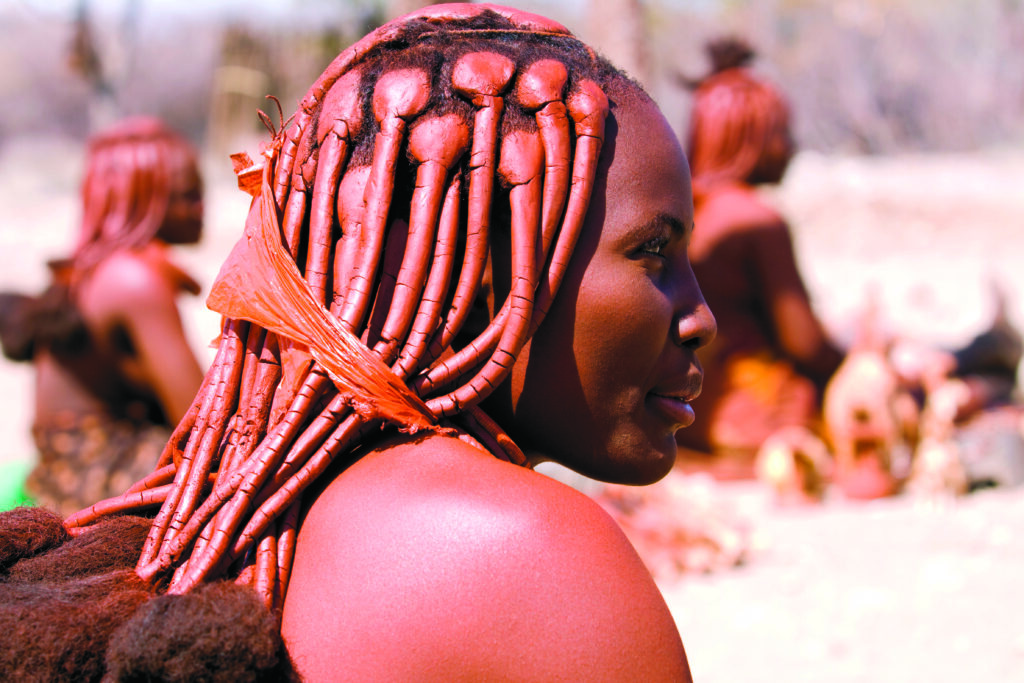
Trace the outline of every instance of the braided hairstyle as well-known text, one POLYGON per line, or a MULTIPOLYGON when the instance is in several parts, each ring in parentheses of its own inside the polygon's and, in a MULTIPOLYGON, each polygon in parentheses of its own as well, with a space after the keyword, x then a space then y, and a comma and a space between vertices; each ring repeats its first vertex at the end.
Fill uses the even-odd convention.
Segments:
POLYGON ((584 221, 596 175, 611 93, 620 100, 645 96, 639 88, 560 26, 541 17, 490 5, 434 5, 384 26, 343 52, 309 90, 297 112, 264 150, 261 164, 239 155, 239 184, 255 195, 243 235, 215 282, 207 305, 225 316, 217 354, 191 408, 172 436, 154 473, 124 493, 71 516, 64 524, 75 536, 105 517, 159 507, 135 568, 141 579, 172 594, 184 594, 213 579, 226 578, 252 586, 271 610, 282 606, 288 584, 303 491, 340 458, 352 458, 388 425, 410 432, 443 429, 503 459, 525 465, 523 453, 477 405, 507 378, 523 345, 540 324, 558 290, 584 221), (483 290, 484 271, 497 240, 510 241, 510 291, 481 330, 471 330, 471 309, 483 290))
POLYGON ((695 89, 687 139, 687 156, 690 163, 696 202, 711 187, 722 182, 753 184, 777 181, 779 164, 783 167, 791 152, 789 108, 784 98, 776 88, 753 74, 747 66, 754 56, 753 50, 742 40, 729 37, 709 42, 705 49, 712 64, 710 74, 699 81, 695 89))
POLYGON ((72 255, 75 270, 86 270, 114 251, 141 247, 153 240, 165 222, 177 179, 184 171, 197 169, 196 152, 188 141, 158 119, 149 117, 133 117, 121 121, 91 138, 88 145, 86 170, 81 189, 83 211, 78 239, 72 255))

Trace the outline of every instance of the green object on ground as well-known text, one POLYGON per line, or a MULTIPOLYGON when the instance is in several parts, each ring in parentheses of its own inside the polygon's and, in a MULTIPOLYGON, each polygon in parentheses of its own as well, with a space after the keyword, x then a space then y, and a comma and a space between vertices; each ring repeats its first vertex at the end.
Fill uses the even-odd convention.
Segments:
POLYGON ((31 463, 17 461, 13 462, 0 463, 0 512, 9 510, 19 506, 32 505, 33 501, 26 492, 24 487, 25 481, 32 467, 31 463))

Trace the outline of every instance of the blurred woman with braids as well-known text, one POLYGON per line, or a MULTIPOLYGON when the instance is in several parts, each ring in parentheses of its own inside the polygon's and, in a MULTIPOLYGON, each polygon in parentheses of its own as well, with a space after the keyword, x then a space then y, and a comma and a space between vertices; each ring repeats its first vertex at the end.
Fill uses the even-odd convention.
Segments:
MULTIPOLYGON (((251 681, 297 673, 306 680, 690 680, 685 653, 671 614, 646 568, 614 522, 590 498, 530 468, 548 459, 602 480, 639 484, 654 482, 671 470, 676 452, 674 433, 694 420, 690 405, 703 376, 695 352, 714 336, 714 324, 686 257, 693 221, 686 160, 668 125, 648 95, 555 22, 515 10, 478 4, 434 6, 389 23, 344 51, 318 80, 257 163, 238 154, 239 182, 255 196, 242 238, 222 269, 207 303, 225 316, 218 354, 153 473, 120 495, 72 515, 53 533, 24 533, 16 545, 38 562, 90 538, 131 536, 111 525, 148 529, 128 563, 109 562, 86 581, 123 575, 124 592, 149 591, 155 599, 125 599, 124 618, 108 618, 93 665, 113 680, 192 680, 236 677, 243 660, 251 681), (237 615, 267 615, 262 631, 250 619, 232 630, 237 615)), ((4 564, 21 578, 25 560, 4 564)))
POLYGON ((753 477, 756 451, 769 436, 787 427, 813 427, 819 419, 820 392, 841 361, 842 353, 830 340, 813 311, 794 256, 790 232, 785 220, 758 193, 758 186, 780 182, 793 153, 789 108, 780 92, 746 68, 754 54, 747 45, 732 37, 710 42, 711 74, 696 83, 687 143, 693 182, 696 230, 689 250, 693 268, 720 327, 715 343, 700 354, 708 379, 695 406, 699 418, 692 427, 677 434, 683 468, 704 469, 724 478, 753 477))
POLYGON ((27 493, 38 503, 67 515, 101 498, 119 494, 133 482, 152 470, 173 426, 183 417, 203 376, 185 337, 175 300, 180 291, 198 293, 198 285, 168 259, 167 245, 198 242, 202 225, 201 185, 194 151, 184 139, 154 118, 128 119, 90 139, 82 196, 82 219, 77 243, 69 259, 50 263, 54 282, 40 297, 4 294, 0 330, 5 354, 12 359, 33 362, 36 372, 34 425, 32 431, 40 459, 26 482, 27 493))

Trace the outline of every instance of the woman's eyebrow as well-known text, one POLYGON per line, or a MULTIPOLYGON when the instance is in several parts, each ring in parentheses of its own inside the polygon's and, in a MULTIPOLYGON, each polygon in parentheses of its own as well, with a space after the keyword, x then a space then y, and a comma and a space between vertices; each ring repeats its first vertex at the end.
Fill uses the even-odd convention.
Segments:
POLYGON ((686 225, 678 218, 672 215, 665 213, 660 213, 642 227, 646 229, 666 226, 670 229, 673 238, 680 238, 685 237, 690 230, 690 227, 686 225))

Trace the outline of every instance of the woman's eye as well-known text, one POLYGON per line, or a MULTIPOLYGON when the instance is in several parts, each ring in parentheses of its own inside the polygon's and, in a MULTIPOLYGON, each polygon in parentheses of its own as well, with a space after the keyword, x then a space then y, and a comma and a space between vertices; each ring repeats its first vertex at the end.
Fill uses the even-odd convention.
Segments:
POLYGON ((668 240, 664 238, 660 237, 648 241, 641 246, 639 251, 642 253, 661 256, 664 249, 667 246, 668 240))

